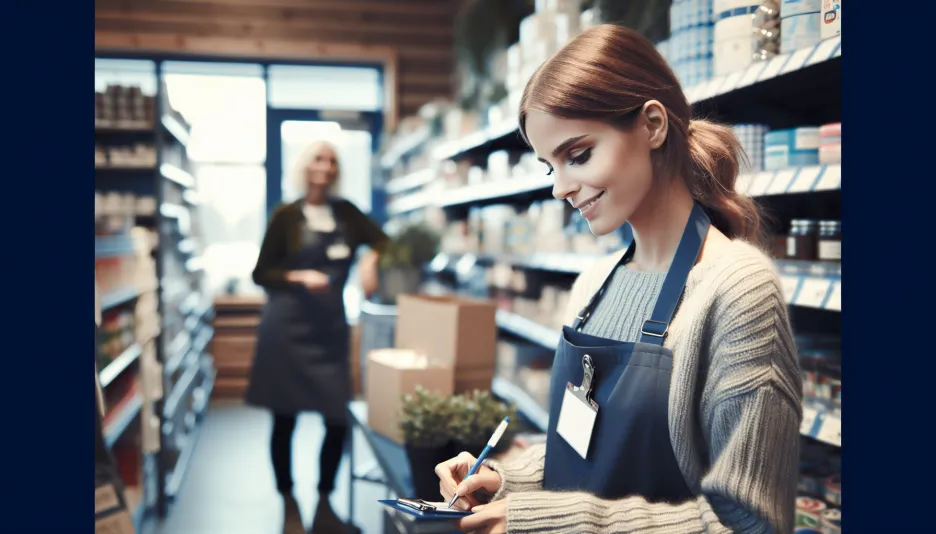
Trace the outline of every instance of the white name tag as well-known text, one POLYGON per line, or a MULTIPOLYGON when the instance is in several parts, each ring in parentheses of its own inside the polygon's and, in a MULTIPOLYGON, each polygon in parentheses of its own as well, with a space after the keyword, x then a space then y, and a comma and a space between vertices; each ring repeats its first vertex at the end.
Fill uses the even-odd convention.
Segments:
POLYGON ((337 243, 339 244, 334 244, 328 247, 327 252, 328 258, 333 260, 344 259, 348 258, 350 254, 350 248, 346 244, 342 243, 337 243))
POLYGON ((567 386, 565 390, 557 425, 557 432, 583 459, 587 458, 589 447, 597 416, 597 409, 592 405, 587 403, 574 393, 567 386))

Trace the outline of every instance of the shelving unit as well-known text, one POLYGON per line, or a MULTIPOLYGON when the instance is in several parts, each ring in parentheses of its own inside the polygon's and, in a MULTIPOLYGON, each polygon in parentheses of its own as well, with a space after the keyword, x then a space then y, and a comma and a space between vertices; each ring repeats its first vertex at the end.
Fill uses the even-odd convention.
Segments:
MULTIPOLYGON (((182 117, 172 110, 157 67, 153 72, 156 94, 141 97, 148 107, 146 121, 96 121, 97 152, 96 189, 100 196, 99 229, 95 244, 99 281, 110 282, 114 276, 129 277, 126 283, 109 285, 101 294, 102 311, 136 319, 135 332, 123 335, 129 341, 119 355, 100 367, 99 380, 107 398, 113 390, 127 392, 114 400, 103 425, 107 448, 140 446, 141 482, 127 491, 139 497, 133 516, 137 529, 152 512, 164 517, 187 467, 191 452, 215 377, 207 350, 211 337, 212 302, 202 292, 203 270, 196 265, 200 250, 197 181, 187 158, 188 127, 182 117), (101 160, 101 155, 126 157, 127 153, 156 154, 152 164, 128 164, 124 158, 117 165, 101 160)), ((118 89, 111 104, 122 114, 135 105, 124 96, 128 89, 118 89)))
MULTIPOLYGON (((697 114, 730 124, 765 124, 772 130, 841 121, 841 38, 834 37, 797 51, 685 88, 686 95, 697 114)), ((447 223, 468 220, 473 212, 488 206, 508 205, 520 210, 531 203, 550 199, 554 180, 544 174, 520 174, 515 170, 511 178, 500 177, 467 185, 451 185, 452 168, 442 172, 445 160, 483 167, 490 153, 507 150, 514 165, 516 154, 529 150, 522 141, 515 116, 483 126, 470 135, 444 141, 419 140, 432 163, 427 168, 400 175, 388 184, 390 216, 401 221, 420 220, 433 210, 442 210, 447 223)), ((502 268, 521 272, 533 282, 518 285, 525 291, 552 284, 568 288, 576 276, 604 255, 600 253, 456 253, 446 250, 427 265, 427 272, 437 277, 433 285, 477 297, 508 298, 483 273, 502 268)), ((747 173, 737 177, 736 190, 765 206, 772 217, 837 219, 840 215, 842 176, 841 164, 813 165, 747 173)), ((776 265, 795 328, 823 332, 840 328, 841 292, 841 264, 836 262, 777 260, 776 265)), ((547 349, 555 349, 561 333, 513 311, 499 310, 495 321, 506 339, 518 338, 547 349)), ((801 434, 840 447, 840 416, 827 407, 819 408, 809 405, 801 434)), ((498 396, 516 403, 521 413, 536 426, 545 429, 547 413, 520 385, 497 376, 491 388, 498 396)), ((410 157, 418 145, 400 142, 393 146, 407 147, 387 154, 384 169, 392 168, 401 158, 410 157)))

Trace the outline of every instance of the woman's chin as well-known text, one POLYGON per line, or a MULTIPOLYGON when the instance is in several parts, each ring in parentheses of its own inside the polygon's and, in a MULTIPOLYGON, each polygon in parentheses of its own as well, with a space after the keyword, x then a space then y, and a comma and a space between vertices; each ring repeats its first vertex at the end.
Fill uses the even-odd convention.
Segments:
POLYGON ((607 235, 615 231, 617 227, 610 224, 599 217, 594 220, 587 221, 590 230, 592 234, 599 237, 607 235))

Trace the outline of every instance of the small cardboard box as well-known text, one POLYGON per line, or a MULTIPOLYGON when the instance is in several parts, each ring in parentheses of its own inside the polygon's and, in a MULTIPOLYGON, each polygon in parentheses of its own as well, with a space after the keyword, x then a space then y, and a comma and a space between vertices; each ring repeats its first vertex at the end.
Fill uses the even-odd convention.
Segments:
POLYGON ((446 396, 453 394, 453 372, 451 367, 432 363, 427 359, 410 350, 389 349, 381 349, 368 352, 367 366, 365 375, 368 412, 368 426, 374 431, 398 443, 403 443, 403 437, 399 426, 400 422, 401 396, 415 391, 418 385, 446 396))
POLYGON ((495 317, 497 308, 493 302, 452 297, 438 297, 423 295, 400 295, 397 304, 398 312, 395 339, 395 346, 400 349, 409 349, 429 359, 452 367, 455 379, 455 393, 467 392, 466 386, 476 387, 479 375, 493 375, 496 356, 497 329, 495 317), (465 382, 459 379, 465 375, 465 382))

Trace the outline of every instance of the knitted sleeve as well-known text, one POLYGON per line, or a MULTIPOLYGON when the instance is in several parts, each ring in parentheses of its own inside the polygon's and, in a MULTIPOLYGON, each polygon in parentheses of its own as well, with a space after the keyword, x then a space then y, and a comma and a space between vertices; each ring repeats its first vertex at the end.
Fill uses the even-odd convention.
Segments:
MULTIPOLYGON (((705 345, 708 377, 700 420, 704 442, 694 445, 708 453, 708 466, 700 481, 690 482, 699 489, 698 497, 679 503, 650 503, 638 495, 609 501, 584 492, 529 491, 533 478, 542 488, 542 477, 529 476, 519 460, 502 469, 504 480, 503 496, 507 501, 507 530, 511 533, 665 533, 702 534, 735 532, 750 533, 789 533, 793 531, 801 409, 799 377, 785 302, 776 275, 767 269, 755 268, 725 281, 712 291, 719 293, 713 307, 715 330, 705 345), (517 478, 518 472, 528 478, 517 478)), ((545 451, 530 450, 523 459, 531 466, 545 458, 545 451)))

